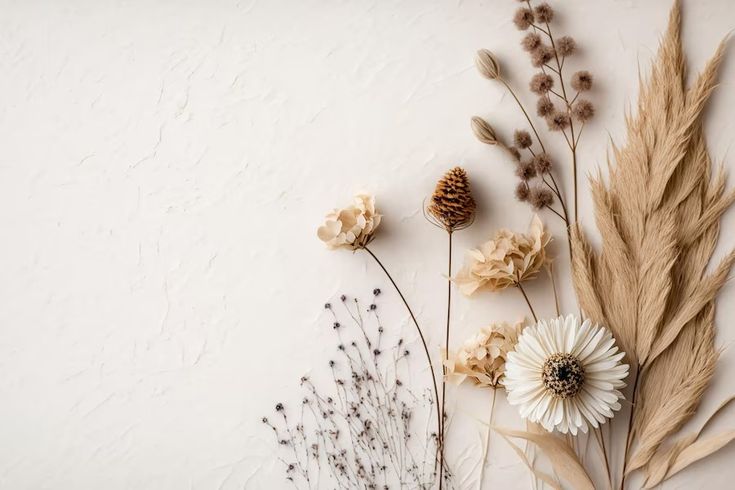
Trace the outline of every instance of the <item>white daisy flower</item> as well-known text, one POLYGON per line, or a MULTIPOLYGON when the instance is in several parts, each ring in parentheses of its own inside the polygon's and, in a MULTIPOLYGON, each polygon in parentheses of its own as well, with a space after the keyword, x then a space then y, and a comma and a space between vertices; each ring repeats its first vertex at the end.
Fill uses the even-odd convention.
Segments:
POLYGON ((629 366, 620 362, 625 354, 619 351, 610 331, 586 320, 581 325, 578 317, 570 315, 546 321, 541 321, 536 325, 525 328, 520 336, 514 352, 510 352, 507 357, 504 383, 510 404, 519 406, 521 417, 540 424, 548 431, 572 432, 575 436, 580 428, 585 434, 590 423, 596 429, 622 407, 618 401, 624 397, 619 390, 625 386, 624 380, 628 374, 629 366))

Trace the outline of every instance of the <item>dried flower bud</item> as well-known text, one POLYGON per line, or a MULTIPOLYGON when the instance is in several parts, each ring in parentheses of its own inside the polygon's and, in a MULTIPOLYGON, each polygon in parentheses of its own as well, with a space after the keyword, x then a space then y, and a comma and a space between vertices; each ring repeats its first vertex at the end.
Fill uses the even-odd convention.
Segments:
POLYGON ((537 105, 537 114, 541 117, 546 117, 555 112, 555 107, 553 103, 549 97, 545 96, 538 99, 537 105))
POLYGON ((570 119, 569 115, 565 112, 557 112, 548 116, 547 119, 548 126, 550 130, 559 131, 565 130, 570 124, 570 119))
POLYGON ((526 30, 533 24, 535 20, 533 12, 527 8, 520 8, 515 13, 513 21, 519 30, 526 30))
POLYGON ((516 169, 516 174, 521 180, 526 181, 532 179, 537 175, 536 168, 532 161, 527 161, 523 162, 519 162, 516 169))
POLYGON ((551 22, 554 16, 554 12, 551 6, 547 3, 539 4, 535 9, 535 16, 539 23, 547 23, 551 22))
POLYGON ((473 222, 476 205, 471 193, 469 180, 464 169, 457 166, 450 170, 439 180, 426 210, 431 217, 436 220, 436 223, 451 232, 468 226, 473 222))
POLYGON ((529 85, 531 91, 539 95, 546 95, 553 86, 554 82, 553 78, 549 75, 545 73, 536 73, 532 78, 529 85))
POLYGON ((516 161, 520 161, 521 155, 519 149, 513 146, 514 147, 508 147, 507 150, 516 161))
POLYGON ((516 130, 514 136, 514 140, 515 146, 521 149, 529 148, 532 144, 532 139, 530 135, 527 131, 523 130, 516 130))
POLYGON ((544 174, 550 172, 552 168, 552 163, 550 159, 546 153, 540 153, 535 156, 533 160, 534 165, 536 169, 539 174, 544 174))
POLYGON ((556 41, 556 48, 559 55, 566 57, 572 55, 576 50, 576 41, 572 38, 568 36, 563 36, 556 41))
POLYGON ((552 205, 554 201, 553 196, 550 190, 544 188, 539 185, 530 190, 529 200, 532 206, 537 210, 552 205))
POLYGON ((495 145, 498 143, 494 129, 483 119, 475 115, 471 120, 471 127, 477 139, 481 142, 490 145, 495 145))
POLYGON ((547 63, 554 57, 555 53, 554 49, 549 46, 541 45, 536 50, 532 52, 532 63, 534 67, 539 67, 543 66, 547 63))
POLYGON ((493 80, 499 78, 500 74, 499 65, 492 52, 486 49, 477 50, 475 61, 476 66, 481 75, 488 79, 493 80))
POLYGON ((591 119, 594 115, 594 108, 593 104, 589 101, 584 99, 580 99, 574 106, 572 111, 574 118, 583 123, 591 119))
POLYGON ((593 82, 593 78, 591 74, 587 71, 579 71, 574 73, 571 80, 571 84, 574 89, 581 92, 590 90, 593 82))
POLYGON ((532 32, 527 34, 523 39, 521 44, 524 50, 528 52, 532 52, 540 46, 541 46, 542 42, 540 35, 532 32))
POLYGON ((515 190, 515 196, 519 201, 524 202, 528 201, 530 193, 530 190, 526 182, 519 182, 515 190))

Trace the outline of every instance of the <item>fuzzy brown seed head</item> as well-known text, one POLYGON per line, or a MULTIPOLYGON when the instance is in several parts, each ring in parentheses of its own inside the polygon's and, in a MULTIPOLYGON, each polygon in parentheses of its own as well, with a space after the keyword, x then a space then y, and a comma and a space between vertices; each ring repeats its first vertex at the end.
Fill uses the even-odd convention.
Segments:
POLYGON ((536 33, 532 32, 527 34, 523 39, 521 43, 523 49, 528 52, 531 52, 538 48, 542 43, 540 35, 536 33))
POLYGON ((514 157, 515 161, 520 161, 521 155, 519 149, 513 146, 507 148, 508 152, 514 157))
POLYGON ((535 17, 538 22, 543 23, 548 23, 552 21, 554 16, 554 12, 551 6, 547 3, 539 4, 535 9, 535 17))
POLYGON ((469 180, 465 171, 460 167, 454 167, 443 176, 438 182, 427 209, 429 214, 449 232, 468 227, 473 222, 476 205, 471 193, 469 180))
POLYGON ((567 36, 563 36, 556 41, 556 49, 560 56, 565 57, 571 56, 576 50, 576 41, 571 37, 567 36))
POLYGON ((574 73, 571 80, 571 84, 574 89, 581 92, 590 90, 592 86, 593 81, 593 77, 589 71, 579 71, 574 73))
POLYGON ((526 8, 520 8, 515 13, 513 21, 519 30, 525 30, 529 28, 534 22, 535 18, 533 13, 530 9, 526 8))
POLYGON ((544 188, 539 185, 530 190, 529 201, 534 208, 538 210, 542 209, 554 203, 553 195, 550 190, 544 188))
POLYGON ((475 59, 475 63, 478 70, 485 78, 493 80, 499 78, 500 74, 500 70, 498 62, 492 52, 486 49, 482 49, 477 51, 475 59))
POLYGON ((542 380, 545 387, 553 396, 564 399, 573 397, 577 395, 584 385, 585 376, 583 368, 580 361, 575 357, 569 354, 556 353, 550 356, 545 362, 542 369, 542 380))
POLYGON ((537 106, 537 114, 541 117, 546 117, 552 114, 556 111, 555 107, 553 103, 547 95, 538 99, 537 106))
POLYGON ((551 60, 554 56, 555 52, 553 48, 545 45, 542 45, 532 52, 531 60, 534 67, 539 67, 543 66, 551 60))
POLYGON ((490 145, 495 145, 498 143, 496 135, 494 130, 487 121, 475 115, 471 120, 471 125, 473 132, 478 140, 483 143, 490 145))
POLYGON ((553 87, 554 83, 554 79, 549 75, 545 73, 536 73, 532 78, 529 84, 530 90, 538 95, 544 95, 548 93, 553 87))
POLYGON ((580 99, 574 106, 572 112, 575 119, 583 123, 589 121, 594 115, 594 108, 593 104, 589 101, 584 99, 580 99))
POLYGON ((547 123, 550 130, 557 131, 562 131, 569 127, 570 123, 570 119, 569 115, 565 112, 556 112, 547 116, 547 123))
POLYGON ((524 182, 534 178, 537 174, 536 169, 532 161, 525 161, 523 162, 519 162, 516 169, 516 175, 524 182))
POLYGON ((533 162, 536 169, 539 174, 544 174, 550 172, 552 168, 552 163, 550 159, 546 153, 539 153, 533 158, 533 162))
POLYGON ((528 201, 530 193, 530 190, 526 182, 519 182, 516 187, 515 192, 516 199, 522 202, 528 201))
POLYGON ((514 142, 515 146, 521 149, 525 149, 532 146, 532 140, 531 136, 528 131, 522 130, 516 130, 514 134, 514 142))

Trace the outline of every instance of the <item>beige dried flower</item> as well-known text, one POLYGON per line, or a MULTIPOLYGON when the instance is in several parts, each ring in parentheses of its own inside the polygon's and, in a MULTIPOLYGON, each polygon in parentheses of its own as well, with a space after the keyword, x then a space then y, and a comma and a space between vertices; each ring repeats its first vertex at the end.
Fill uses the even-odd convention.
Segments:
POLYGON ((554 105, 550 98, 545 96, 538 99, 537 106, 537 114, 542 117, 546 117, 555 112, 556 110, 554 105))
POLYGON ((548 63, 554 56, 555 52, 553 48, 545 45, 542 45, 532 52, 531 60, 532 58, 532 65, 535 67, 541 67, 548 63))
POLYGON ((502 384, 505 371, 505 364, 508 353, 513 351, 523 326, 521 321, 514 324, 502 322, 485 327, 468 339, 458 351, 450 356, 445 362, 447 369, 446 379, 456 384, 469 380, 478 385, 495 389, 502 384))
POLYGON ((475 61, 476 66, 481 75, 488 79, 493 80, 499 78, 500 74, 499 64, 498 63, 492 52, 486 49, 477 50, 475 61))
POLYGON ((593 81, 593 77, 589 71, 579 71, 574 73, 571 80, 571 84, 574 89, 581 92, 590 90, 592 86, 593 81))
POLYGON ((478 248, 468 250, 465 264, 454 280, 463 294, 470 295, 479 289, 485 289, 491 291, 499 291, 519 284, 536 276, 542 267, 550 261, 546 249, 551 237, 546 231, 542 222, 538 216, 534 216, 528 234, 515 233, 505 229, 499 230, 492 239, 484 243, 478 248))
POLYGON ((593 104, 589 101, 585 99, 580 99, 574 106, 572 111, 574 118, 583 123, 589 121, 593 117, 595 112, 593 104))
POLYGON ((451 232, 464 228, 470 225, 474 219, 476 205, 471 193, 469 180, 465 171, 460 167, 454 167, 445 174, 438 182, 426 211, 432 217, 436 224, 451 232))
POLYGON ((317 229, 317 234, 320 239, 325 242, 328 248, 333 250, 339 248, 358 249, 366 246, 373 239, 374 234, 380 223, 382 216, 375 211, 375 198, 368 194, 358 194, 351 205, 343 209, 335 209, 326 216, 325 223, 317 229))
POLYGON ((519 30, 525 30, 529 28, 534 22, 535 18, 533 13, 530 9, 526 8, 520 8, 515 13, 513 21, 519 30))
POLYGON ((554 12, 551 6, 547 3, 539 4, 535 9, 535 17, 539 23, 548 23, 552 21, 554 16, 554 12))
POLYGON ((563 36, 556 41, 556 49, 560 56, 565 57, 571 56, 575 52, 577 47, 576 42, 572 37, 568 36, 563 36))
POLYGON ((494 130, 487 121, 475 115, 471 120, 471 125, 473 132, 478 140, 483 143, 490 145, 494 145, 498 144, 497 138, 494 130))
POLYGON ((532 139, 530 133, 524 130, 516 130, 514 134, 514 143, 517 148, 524 149, 529 148, 532 144, 532 139))
POLYGON ((554 79, 549 75, 545 73, 536 73, 532 78, 529 84, 530 90, 538 95, 544 95, 548 93, 553 87, 554 83, 554 79))
POLYGON ((539 34, 532 32, 526 35, 523 39, 521 43, 523 49, 528 52, 532 52, 536 49, 542 44, 542 40, 539 34))

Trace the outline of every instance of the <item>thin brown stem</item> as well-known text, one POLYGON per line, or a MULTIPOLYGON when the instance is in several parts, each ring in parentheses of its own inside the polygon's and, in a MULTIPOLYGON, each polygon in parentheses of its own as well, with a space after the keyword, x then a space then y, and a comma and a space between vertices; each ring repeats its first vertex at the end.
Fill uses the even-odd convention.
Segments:
POLYGON ((565 217, 552 207, 548 205, 544 206, 555 214, 566 223, 567 223, 565 217))
MULTIPOLYGON (((409 304, 400 289, 387 269, 375 254, 366 246, 362 247, 375 261, 383 271, 393 286, 404 304, 415 326, 421 341, 425 353, 433 384, 434 396, 436 401, 437 433, 438 440, 437 445, 440 473, 441 474, 444 465, 443 456, 443 450, 441 437, 442 421, 440 411, 438 389, 430 353, 422 330, 409 304)), ((441 490, 442 486, 441 477, 440 475, 439 487, 441 490)))
POLYGON ((527 295, 520 282, 518 282, 517 285, 518 288, 522 294, 526 302, 533 317, 535 322, 539 322, 536 314, 527 295))
POLYGON ((534 133, 539 144, 543 152, 546 152, 545 148, 537 130, 524 106, 511 87, 504 79, 500 78, 499 79, 508 90, 515 100, 526 118, 531 128, 534 133))
MULTIPOLYGON (((452 239, 453 235, 452 231, 448 231, 448 261, 447 284, 447 310, 446 321, 445 344, 445 355, 448 355, 449 350, 450 332, 451 306, 451 300, 452 286, 451 282, 452 268, 452 239)), ((441 416, 441 430, 440 434, 441 448, 441 452, 440 461, 444 460, 445 435, 446 437, 445 426, 446 413, 445 410, 446 388, 446 366, 442 363, 442 371, 443 375, 442 380, 441 416)), ((440 486, 443 476, 443 465, 440 469, 440 486)))

